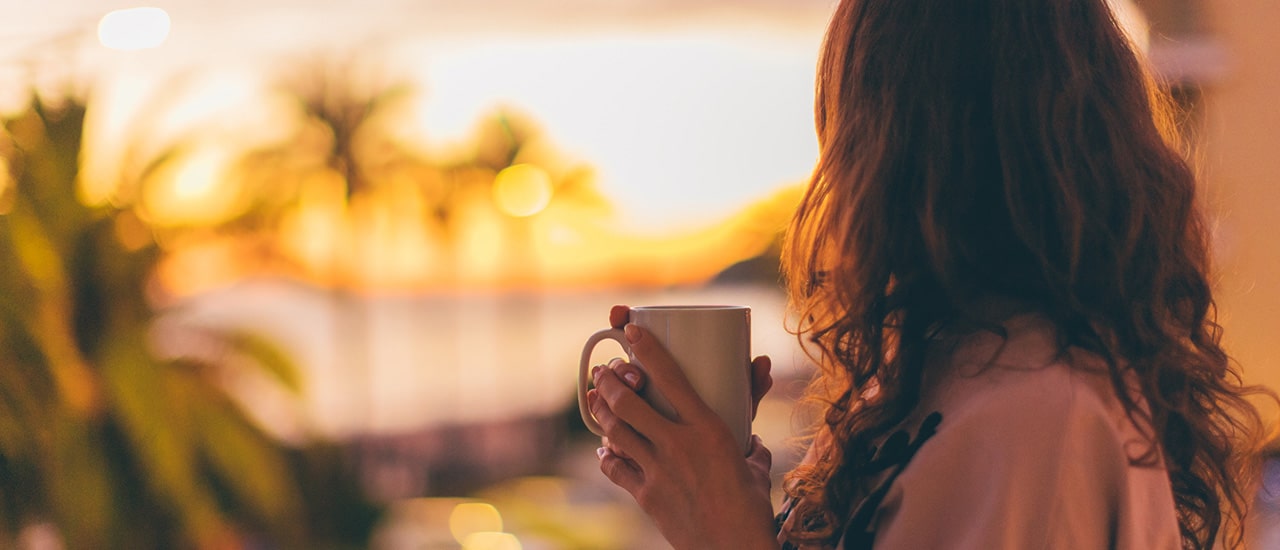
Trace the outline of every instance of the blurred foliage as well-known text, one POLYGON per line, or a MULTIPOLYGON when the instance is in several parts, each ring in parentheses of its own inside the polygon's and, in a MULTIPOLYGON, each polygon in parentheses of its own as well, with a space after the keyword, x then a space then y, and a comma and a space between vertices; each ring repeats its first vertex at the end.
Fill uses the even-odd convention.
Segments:
MULTIPOLYGON (((495 176, 504 169, 522 163, 536 164, 551 175, 553 203, 572 203, 604 216, 612 212, 610 201, 596 188, 595 174, 586 164, 564 157, 548 143, 539 125, 513 108, 499 108, 477 122, 468 141, 445 154, 423 152, 419 145, 395 135, 419 90, 407 83, 385 83, 356 87, 350 75, 359 70, 357 64, 323 63, 306 66, 292 78, 281 79, 277 90, 298 106, 297 124, 290 138, 243 155, 236 173, 253 181, 245 186, 258 190, 246 214, 235 222, 276 233, 291 213, 296 213, 304 199, 325 194, 324 187, 335 181, 342 186, 345 201, 341 206, 354 225, 374 225, 386 220, 360 216, 361 207, 393 208, 407 217, 428 222, 428 228, 447 247, 463 246, 460 234, 470 229, 463 213, 479 203, 491 208, 495 176)), ((520 220, 503 216, 507 222, 520 227, 520 220)), ((362 80, 380 82, 376 76, 362 80)))
MULTIPOLYGON (((342 495, 364 513, 332 511, 333 502, 309 487, 309 479, 323 479, 330 498, 350 483, 338 478, 343 467, 330 450, 288 450, 253 423, 217 380, 224 366, 208 359, 159 359, 150 351, 149 330, 155 314, 148 302, 149 276, 160 254, 154 241, 123 237, 137 220, 130 211, 109 206, 87 207, 76 196, 85 104, 73 98, 52 102, 36 97, 28 109, 0 121, 0 283, 0 517, 0 540, 11 541, 26 524, 53 522, 70 548, 207 548, 244 546, 256 538, 284 548, 326 547, 308 526, 328 524, 336 517, 364 518, 366 534, 374 515, 356 496, 342 495)), ((297 372, 269 343, 248 334, 220 334, 225 352, 251 358, 286 386, 297 389, 297 372)), ((326 531, 332 540, 358 544, 360 524, 353 535, 326 531)))
POLYGON ((505 213, 495 196, 497 178, 506 168, 528 164, 547 177, 550 189, 543 219, 571 220, 589 232, 609 223, 613 205, 599 190, 593 168, 558 151, 538 125, 514 109, 500 107, 477 121, 469 136, 441 145, 427 145, 414 124, 423 92, 411 83, 381 78, 359 63, 325 58, 313 63, 296 63, 271 73, 276 77, 258 99, 271 114, 269 131, 253 126, 261 120, 215 123, 240 126, 232 133, 246 139, 227 139, 212 128, 214 120, 194 121, 188 129, 157 138, 170 88, 183 88, 183 78, 155 92, 154 109, 137 116, 127 135, 112 140, 124 161, 107 163, 118 169, 110 173, 92 172, 115 202, 133 204, 139 220, 158 236, 168 260, 195 249, 218 249, 229 257, 220 273, 203 273, 165 288, 182 296, 258 274, 286 275, 338 291, 352 291, 456 288, 492 276, 518 287, 537 266, 517 257, 498 269, 486 264, 476 268, 477 239, 515 256, 532 251, 530 230, 535 217, 505 213), (217 185, 190 187, 175 176, 214 150, 221 155, 217 185), (134 141, 150 147, 117 147, 134 141))
POLYGON ((607 211, 610 203, 595 187, 594 175, 587 165, 564 158, 547 143, 541 128, 534 121, 511 108, 498 108, 475 125, 470 141, 449 154, 428 154, 410 139, 396 135, 406 124, 404 119, 421 91, 409 83, 380 78, 356 60, 344 61, 338 59, 305 64, 278 80, 276 90, 297 105, 298 122, 291 137, 274 145, 245 154, 238 173, 259 178, 254 188, 262 191, 260 201, 274 191, 294 200, 305 192, 307 185, 325 181, 316 175, 332 172, 343 185, 348 202, 378 192, 380 188, 408 183, 421 194, 425 217, 436 220, 444 230, 455 229, 449 222, 473 191, 488 199, 496 173, 518 163, 534 163, 553 173, 554 199, 583 202, 607 211))
MULTIPOLYGON (((264 339, 245 333, 215 333, 201 327, 199 338, 218 340, 222 355, 170 358, 154 353, 151 327, 159 314, 152 300, 174 290, 155 281, 155 269, 168 257, 199 241, 229 237, 265 243, 268 262, 293 260, 275 239, 305 201, 341 185, 339 222, 368 225, 378 218, 360 216, 360 205, 388 201, 387 188, 413 187, 412 213, 452 247, 466 224, 458 212, 490 201, 495 175, 515 163, 538 162, 552 174, 556 201, 573 203, 607 215, 609 203, 596 191, 591 170, 555 155, 529 120, 513 112, 498 112, 478 124, 473 142, 448 158, 431 158, 393 139, 385 126, 409 92, 404 86, 386 86, 367 93, 344 87, 343 71, 313 67, 278 91, 297 106, 296 126, 286 140, 242 154, 226 178, 240 178, 246 197, 239 214, 210 223, 166 224, 153 221, 143 198, 148 186, 165 185, 166 168, 199 148, 200 134, 187 134, 144 159, 127 146, 129 158, 108 201, 93 206, 81 195, 85 103, 72 97, 53 101, 34 95, 28 109, 0 120, 0 544, 13 540, 24 527, 47 522, 56 526, 70 548, 206 548, 225 547, 342 548, 364 546, 381 512, 358 490, 351 453, 341 445, 312 444, 302 449, 289 449, 255 424, 219 381, 234 358, 246 358, 288 390, 299 391, 300 375, 285 355, 264 339)), ((359 255, 349 250, 332 253, 333 264, 309 267, 331 272, 331 282, 358 284, 359 255)), ((357 341, 364 324, 353 317, 345 328, 357 341)))

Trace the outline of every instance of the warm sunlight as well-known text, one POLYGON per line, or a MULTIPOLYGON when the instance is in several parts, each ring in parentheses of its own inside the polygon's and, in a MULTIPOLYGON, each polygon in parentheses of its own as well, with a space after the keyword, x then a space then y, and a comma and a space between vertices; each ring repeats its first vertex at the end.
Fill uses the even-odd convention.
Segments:
POLYGON ((339 255, 349 231, 344 209, 343 184, 339 175, 330 171, 316 171, 304 176, 307 182, 299 196, 295 207, 285 215, 281 222, 280 235, 281 246, 290 258, 328 282, 322 275, 330 272, 342 256, 339 255))
POLYGON ((97 205, 118 199, 141 173, 146 160, 167 156, 194 145, 193 140, 212 141, 214 146, 241 154, 261 146, 287 139, 297 119, 296 107, 288 98, 273 95, 261 75, 242 69, 222 68, 181 75, 154 74, 145 67, 121 68, 118 77, 101 82, 93 91, 94 102, 86 114, 84 151, 78 189, 85 204, 97 205))
POLYGON ((164 9, 153 7, 141 7, 112 11, 103 16, 98 25, 98 37, 101 44, 110 49, 126 51, 149 49, 162 45, 169 37, 171 26, 169 14, 164 9))
POLYGON ((156 173, 144 183, 142 202, 148 221, 159 225, 210 224, 226 219, 233 214, 239 198, 239 191, 233 181, 225 177, 229 160, 227 151, 214 147, 204 147, 168 161, 157 168, 156 173))
POLYGON ((439 279, 441 271, 449 266, 441 255, 448 243, 433 233, 422 215, 428 208, 413 182, 394 181, 386 183, 376 192, 354 201, 349 210, 350 225, 349 236, 354 246, 350 253, 353 262, 352 273, 361 287, 406 288, 421 286, 424 281, 439 279))
POLYGON ((470 205, 464 205, 459 216, 466 230, 458 236, 456 264, 459 282, 482 287, 503 286, 503 280, 516 273, 528 270, 531 266, 514 264, 512 252, 516 249, 508 219, 481 201, 471 201, 470 205))
POLYGON ((731 215, 752 199, 808 175, 817 156, 812 120, 813 69, 820 30, 806 36, 699 28, 658 33, 629 32, 523 40, 495 38, 481 42, 433 43, 407 46, 401 55, 423 84, 414 115, 419 140, 429 152, 445 155, 469 134, 476 121, 496 107, 505 105, 528 115, 546 128, 549 139, 573 156, 591 160, 605 193, 627 207, 613 220, 621 226, 644 231, 700 226, 704 222, 731 215))

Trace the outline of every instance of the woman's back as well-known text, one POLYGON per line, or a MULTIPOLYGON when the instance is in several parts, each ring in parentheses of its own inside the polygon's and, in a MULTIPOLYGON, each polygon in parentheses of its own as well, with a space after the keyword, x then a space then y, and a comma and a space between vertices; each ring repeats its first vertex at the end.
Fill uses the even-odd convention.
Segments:
POLYGON ((1115 394, 1104 362, 1078 348, 1066 357, 1058 353, 1053 326, 1041 316, 1023 315, 1003 323, 1007 338, 985 331, 935 343, 918 409, 903 424, 911 433, 933 411, 942 415, 935 434, 922 443, 887 491, 872 526, 876 546, 887 548, 1022 548, 1055 549, 1102 548, 1145 550, 1182 548, 1168 472, 1157 454, 1144 463, 1142 456, 1157 445, 1135 427, 1115 394))

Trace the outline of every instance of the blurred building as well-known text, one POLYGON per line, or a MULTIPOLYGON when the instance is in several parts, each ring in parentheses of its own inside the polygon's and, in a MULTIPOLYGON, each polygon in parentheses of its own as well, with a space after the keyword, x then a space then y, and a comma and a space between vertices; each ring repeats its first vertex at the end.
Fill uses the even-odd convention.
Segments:
POLYGON ((1280 389, 1280 352, 1273 343, 1280 326, 1280 245, 1275 242, 1272 226, 1280 216, 1280 158, 1280 72, 1274 63, 1280 48, 1274 29, 1280 24, 1280 2, 1214 2, 1202 0, 1137 0, 1151 24, 1151 58, 1159 71, 1177 84, 1178 94, 1187 110, 1187 125, 1196 142, 1198 166, 1204 175, 1205 194, 1214 217, 1216 262, 1220 275, 1218 299, 1227 342, 1249 381, 1280 389))

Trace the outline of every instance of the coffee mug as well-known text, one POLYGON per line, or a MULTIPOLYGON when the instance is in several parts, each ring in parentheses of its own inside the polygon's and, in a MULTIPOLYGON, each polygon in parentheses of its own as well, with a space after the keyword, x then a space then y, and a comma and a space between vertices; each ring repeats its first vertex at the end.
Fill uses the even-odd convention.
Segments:
MULTIPOLYGON (((684 373, 699 396, 725 421, 744 454, 750 449, 751 420, 750 308, 743 306, 663 305, 630 308, 630 322, 644 328, 664 346, 684 373)), ((604 436, 603 430, 588 409, 586 394, 588 388, 591 353, 599 342, 610 338, 620 344, 631 362, 644 371, 644 367, 636 359, 621 329, 606 329, 589 336, 582 353, 578 381, 578 401, 583 422, 593 433, 604 436)), ((658 411, 669 419, 676 420, 676 413, 666 398, 650 383, 639 394, 658 411)))

